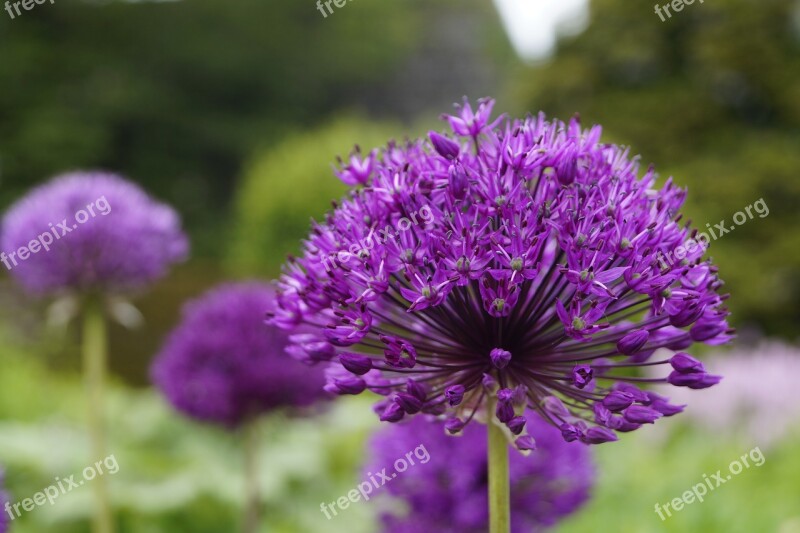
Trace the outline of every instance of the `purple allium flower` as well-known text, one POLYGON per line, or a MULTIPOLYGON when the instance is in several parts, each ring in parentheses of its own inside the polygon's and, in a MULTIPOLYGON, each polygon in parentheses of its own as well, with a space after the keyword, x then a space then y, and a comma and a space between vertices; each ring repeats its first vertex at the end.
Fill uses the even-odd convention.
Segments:
POLYGON ((283 407, 303 407, 328 396, 322 389, 325 382, 322 368, 306 366, 292 359, 284 351, 289 342, 289 334, 264 322, 264 314, 273 306, 274 290, 268 285, 256 281, 219 286, 184 307, 182 321, 172 333, 154 362, 151 373, 154 382, 176 408, 190 417, 231 427, 235 427, 270 410, 283 407))
POLYGON ((188 241, 181 229, 179 216, 171 207, 155 201, 135 184, 113 174, 98 172, 77 172, 59 176, 33 190, 10 208, 3 219, 0 247, 4 264, 25 288, 35 293, 86 292, 116 293, 137 289, 165 275, 170 265, 185 258, 188 250, 188 241), (17 252, 23 247, 29 248, 23 260, 17 252))
POLYGON ((693 246, 682 261, 669 265, 660 258, 698 234, 681 221, 680 209, 687 193, 669 181, 656 189, 656 172, 650 167, 640 178, 638 161, 623 148, 600 142, 601 128, 582 130, 577 118, 566 124, 540 116, 511 121, 503 118, 489 124, 492 100, 482 100, 475 113, 466 102, 456 117, 446 117, 453 130, 448 136, 433 132, 427 138, 370 152, 369 175, 310 233, 301 258, 291 258, 280 280, 279 306, 271 321, 284 329, 304 324, 316 329, 313 340, 330 345, 324 352, 334 368, 328 388, 340 394, 354 394, 367 389, 386 397, 375 408, 383 421, 396 422, 417 412, 442 416, 449 432, 457 432, 477 415, 484 420, 489 399, 497 404, 496 415, 515 433, 520 427, 514 417, 530 407, 560 429, 566 439, 594 443, 616 440, 616 435, 680 410, 662 398, 655 402, 638 386, 653 382, 702 389, 719 381, 687 354, 675 360, 651 361, 652 354, 661 346, 683 351, 696 340, 718 345, 732 338, 716 268, 703 258, 704 246, 693 246), (640 366, 660 367, 662 373, 654 378, 635 377, 640 366))
POLYGON ((5 507, 7 503, 11 501, 9 495, 4 489, 4 483, 5 477, 4 470, 0 467, 0 510, 3 510, 0 513, 0 533, 5 533, 8 531, 9 521, 9 515, 6 511, 5 507))
MULTIPOLYGON (((409 512, 389 512, 383 515, 384 530, 388 533, 415 533, 421 531, 434 531, 444 533, 482 533, 488 530, 486 426, 472 424, 458 437, 446 436, 440 426, 419 416, 406 423, 397 424, 379 431, 371 440, 372 459, 365 473, 379 472, 384 468, 390 471, 395 461, 421 446, 428 452, 429 460, 423 465, 415 455, 415 464, 384 485, 388 493, 405 501, 409 512)), ((571 446, 564 442, 558 430, 545 422, 534 412, 529 411, 525 414, 536 435, 536 452, 526 457, 521 454, 510 454, 511 532, 539 531, 578 509, 587 499, 595 476, 589 450, 581 446, 571 446)))

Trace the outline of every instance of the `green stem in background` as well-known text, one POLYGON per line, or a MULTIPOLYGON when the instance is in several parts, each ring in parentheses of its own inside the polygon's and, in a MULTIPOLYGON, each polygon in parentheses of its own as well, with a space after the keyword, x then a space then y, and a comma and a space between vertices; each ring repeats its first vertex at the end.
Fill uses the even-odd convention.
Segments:
MULTIPOLYGON (((83 368, 88 404, 88 427, 90 440, 92 463, 106 459, 106 440, 104 418, 104 387, 107 359, 107 331, 101 302, 96 299, 89 299, 86 304, 84 310, 83 337, 82 341, 83 355, 83 368)), ((100 475, 91 481, 94 499, 93 533, 113 533, 114 529, 109 496, 105 476, 100 475)))
POLYGON ((489 519, 490 523, 490 533, 510 533, 510 500, 508 454, 508 441, 502 429, 497 423, 494 414, 496 401, 492 397, 488 403, 488 478, 489 519))
POLYGON ((252 420, 244 425, 242 429, 243 435, 244 458, 245 494, 246 501, 245 504, 244 533, 257 533, 260 521, 260 493, 258 479, 258 462, 257 458, 259 445, 258 430, 259 429, 257 420, 252 420))

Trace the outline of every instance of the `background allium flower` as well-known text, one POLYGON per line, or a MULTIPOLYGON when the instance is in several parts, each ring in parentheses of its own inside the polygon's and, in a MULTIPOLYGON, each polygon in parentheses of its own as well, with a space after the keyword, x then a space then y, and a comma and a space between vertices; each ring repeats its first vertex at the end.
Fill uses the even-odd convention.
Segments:
POLYGON ((267 411, 282 407, 303 407, 328 395, 322 390, 324 379, 321 368, 310 368, 290 358, 283 352, 289 341, 287 333, 264 323, 264 314, 273 306, 274 292, 266 283, 246 282, 220 286, 185 306, 182 321, 172 333, 154 362, 152 376, 155 383, 178 410, 196 419, 235 427, 267 411))
MULTIPOLYGON (((381 430, 371 440, 372 457, 366 473, 378 472, 393 465, 394 461, 422 444, 431 456, 429 462, 411 467, 385 485, 384 490, 408 503, 407 514, 399 503, 382 516, 385 532, 390 533, 415 533, 421 531, 464 533, 482 533, 488 530, 486 426, 474 424, 468 426, 459 438, 446 435, 439 424, 417 417, 407 423, 399 424, 381 430)), ((578 509, 588 498, 594 477, 594 472, 589 451, 586 447, 569 445, 562 440, 560 432, 529 411, 529 424, 537 435, 537 451, 529 456, 514 454, 510 455, 511 508, 511 530, 516 533, 539 531, 578 509)))
POLYGON ((759 445, 766 447, 792 432, 800 429, 800 390, 797 386, 797 377, 800 373, 800 351, 797 347, 776 341, 764 341, 755 346, 742 347, 722 353, 708 355, 708 360, 725 376, 725 380, 711 391, 698 397, 690 390, 675 391, 673 401, 689 404, 686 409, 687 421, 697 424, 715 436, 738 434, 749 439, 757 438, 759 445))
POLYGON ((30 291, 41 293, 69 291, 113 293, 136 289, 165 275, 170 265, 185 258, 188 250, 187 238, 181 230, 179 217, 171 207, 155 201, 135 184, 113 174, 98 172, 77 172, 60 176, 33 190, 10 208, 3 219, 0 249, 7 254, 16 251, 44 233, 56 231, 60 238, 54 238, 49 251, 42 249, 15 265, 10 261, 11 273, 30 291), (88 204, 93 206, 95 216, 89 216, 83 224, 77 224, 75 216, 79 210, 87 211, 88 204), (65 220, 68 233, 58 227, 65 220), (99 206, 94 205, 101 198, 99 206))
POLYGON ((576 118, 566 124, 539 116, 511 121, 502 118, 490 123, 492 100, 482 100, 474 112, 466 102, 457 116, 445 117, 454 132, 448 136, 431 132, 429 139, 390 145, 338 171, 343 180, 357 170, 370 173, 311 233, 301 258, 291 259, 280 280, 280 306, 272 321, 283 328, 305 323, 317 328, 316 343, 329 343, 328 358, 333 362, 328 388, 341 394, 357 394, 367 388, 386 397, 376 408, 383 420, 394 422, 417 413, 445 415, 447 428, 455 433, 491 402, 497 404, 495 416, 515 433, 525 436, 518 417, 529 406, 559 428, 566 439, 597 443, 615 440, 617 431, 630 431, 681 410, 662 397, 638 388, 644 382, 668 382, 676 387, 707 388, 720 380, 685 352, 670 360, 649 360, 659 346, 684 350, 695 340, 717 345, 731 338, 715 267, 702 259, 703 248, 695 245, 679 263, 659 260, 697 234, 679 220, 685 192, 669 180, 658 190, 652 167, 640 178, 637 160, 621 147, 600 143, 600 127, 582 130, 576 118), (645 364, 663 368, 658 378, 637 378, 632 370, 645 364))
POLYGON ((0 520, 0 533, 5 533, 8 531, 9 517, 8 513, 5 511, 5 507, 6 503, 10 501, 9 495, 4 489, 4 473, 2 468, 0 468, 0 509, 2 509, 0 520))

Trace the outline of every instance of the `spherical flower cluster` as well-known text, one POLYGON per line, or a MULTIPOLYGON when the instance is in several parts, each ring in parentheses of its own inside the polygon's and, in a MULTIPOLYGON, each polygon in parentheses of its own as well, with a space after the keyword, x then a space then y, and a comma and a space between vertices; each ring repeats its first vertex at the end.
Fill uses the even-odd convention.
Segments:
MULTIPOLYGON (((380 431, 371 440, 372 457, 367 474, 378 472, 422 444, 430 459, 424 465, 419 461, 385 485, 387 492, 407 503, 407 512, 392 507, 382 517, 385 533, 415 533, 421 531, 435 531, 443 533, 481 533, 488 530, 486 426, 473 424, 466 428, 460 438, 446 435, 439 424, 416 417, 407 423, 393 425, 380 431)), ((588 447, 565 444, 558 430, 545 422, 536 413, 528 412, 529 424, 538 437, 536 453, 526 456, 511 453, 510 461, 511 532, 541 531, 579 508, 588 498, 594 477, 594 472, 588 447)))
POLYGON ((305 407, 329 395, 323 391, 324 377, 321 368, 310 368, 294 360, 284 352, 290 338, 284 331, 264 323, 264 315, 273 306, 274 290, 268 285, 256 281, 219 286, 185 306, 182 321, 172 333, 154 362, 151 373, 154 382, 178 410, 193 418, 234 428, 268 411, 283 407, 305 407))
POLYGON ((99 172, 77 172, 60 176, 32 191, 12 206, 3 218, 0 245, 3 263, 26 289, 36 293, 81 292, 119 293, 137 289, 165 275, 170 265, 185 258, 188 250, 188 241, 181 229, 179 216, 171 207, 155 201, 136 185, 117 175, 99 172))
POLYGON ((280 280, 279 308, 271 320, 284 329, 306 323, 317 331, 294 346, 310 360, 330 361, 328 389, 343 394, 357 394, 368 389, 386 397, 376 407, 382 421, 396 422, 417 412, 442 416, 449 431, 458 432, 476 416, 487 417, 487 408, 527 445, 525 408, 535 409, 560 429, 565 439, 593 444, 616 440, 616 432, 630 431, 682 410, 659 395, 640 388, 651 381, 698 389, 716 384, 720 378, 706 372, 702 364, 684 351, 668 360, 650 360, 657 347, 685 350, 695 341, 720 345, 731 337, 716 268, 702 258, 704 246, 690 246, 682 260, 668 263, 662 258, 698 234, 678 214, 686 193, 668 180, 659 190, 652 167, 639 177, 638 160, 621 147, 600 142, 601 128, 582 130, 577 118, 565 124, 541 116, 512 121, 501 118, 489 123, 493 101, 483 99, 475 112, 466 101, 458 115, 445 117, 453 132, 448 136, 431 131, 429 139, 389 145, 337 171, 344 182, 360 184, 310 233, 301 258, 291 258, 280 280), (641 378, 637 366, 667 368, 659 377, 641 378), (425 221, 409 221, 424 209, 425 221))

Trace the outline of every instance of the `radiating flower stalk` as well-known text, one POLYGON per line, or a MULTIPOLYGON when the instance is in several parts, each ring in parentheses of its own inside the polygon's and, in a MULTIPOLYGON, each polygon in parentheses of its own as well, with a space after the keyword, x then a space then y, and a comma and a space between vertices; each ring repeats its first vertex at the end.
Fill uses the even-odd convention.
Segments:
MULTIPOLYGON (((487 429, 488 445, 487 449, 488 461, 488 478, 489 512, 490 521, 489 528, 491 532, 503 532, 510 531, 510 496, 508 442, 499 423, 491 419, 487 423, 487 429)), ((489 403, 489 413, 496 408, 496 402, 490 398, 489 403)))
MULTIPOLYGON (((3 256, 12 262, 11 274, 28 293, 57 299, 52 307, 62 310, 61 321, 67 321, 75 315, 82 316, 82 356, 87 405, 87 421, 91 462, 107 457, 104 390, 108 359, 107 320, 114 317, 126 326, 137 312, 125 299, 127 295, 143 289, 167 273, 171 265, 186 258, 188 242, 180 227, 180 219, 173 209, 152 199, 136 185, 117 175, 101 172, 77 172, 60 176, 35 189, 14 204, 3 217, 0 247, 5 251, 29 250, 25 258, 3 256)), ((94 499, 93 532, 112 533, 115 529, 109 493, 105 477, 100 476, 92 482, 94 499)))
MULTIPOLYGON (((641 386, 657 382, 702 390, 721 380, 684 351, 664 360, 650 360, 657 348, 684 350, 694 342, 723 343, 732 337, 716 268, 704 258, 700 245, 672 266, 659 264, 658 258, 697 235, 678 213, 687 193, 669 179, 658 189, 653 167, 640 176, 638 162, 625 148, 600 142, 601 128, 582 129, 577 117, 566 124, 539 116, 516 120, 490 118, 494 101, 482 99, 475 110, 466 101, 455 116, 444 116, 452 131, 447 135, 432 131, 426 139, 396 143, 368 153, 358 151, 336 171, 341 181, 356 185, 305 241, 302 256, 290 259, 280 280, 279 308, 271 320, 285 329, 304 324, 315 329, 315 334, 295 338, 294 354, 328 364, 328 391, 354 395, 368 389, 385 397, 375 408, 382 421, 395 422, 422 413, 440 418, 448 432, 458 433, 474 419, 499 424, 505 436, 523 452, 535 448, 535 434, 529 433, 524 409, 532 409, 560 430, 565 440, 594 444, 617 440, 617 433, 631 431, 683 409, 641 386), (648 379, 635 374, 643 365, 670 370, 648 379), (420 224, 411 219, 424 209, 433 215, 420 224)), ((505 531, 506 519, 492 517, 494 532, 505 531)), ((500 491, 501 474, 491 474, 490 490, 500 491)), ((504 465, 499 446, 490 464, 504 465)), ((499 493, 497 506, 507 505, 507 495, 499 493)))
POLYGON ((259 421, 264 414, 286 409, 293 415, 331 396, 323 390, 325 381, 322 369, 308 367, 290 358, 285 352, 289 339, 287 333, 264 323, 265 313, 274 308, 275 291, 270 285, 256 281, 223 284, 185 305, 181 322, 173 331, 155 359, 151 372, 152 380, 177 410, 198 421, 215 424, 241 436, 245 488, 245 505, 242 523, 244 533, 257 533, 260 525, 260 498, 258 480, 259 421))

